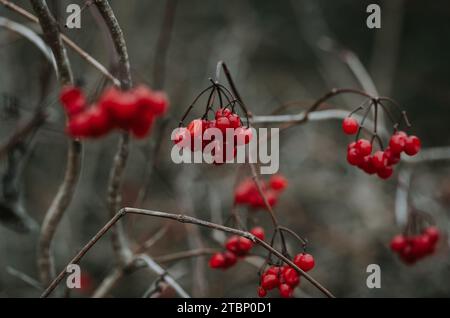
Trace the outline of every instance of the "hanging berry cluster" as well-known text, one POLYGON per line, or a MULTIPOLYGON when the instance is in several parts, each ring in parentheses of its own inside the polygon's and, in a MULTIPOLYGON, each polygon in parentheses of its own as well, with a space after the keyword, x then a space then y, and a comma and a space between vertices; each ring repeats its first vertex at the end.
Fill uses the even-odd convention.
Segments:
MULTIPOLYGON (((253 247, 254 243, 250 240, 246 238, 234 235, 227 239, 225 245, 226 251, 216 253, 211 256, 209 263, 210 268, 217 269, 227 269, 231 267, 236 264, 238 259, 246 256, 253 247)), ((263 241, 265 238, 265 233, 263 228, 259 227, 255 227, 249 232, 263 241)))
POLYGON ((145 138, 149 133, 156 117, 161 116, 165 113, 168 107, 168 100, 166 96, 163 92, 154 91, 143 85, 128 91, 122 91, 116 88, 108 88, 101 95, 97 102, 88 107, 88 103, 84 94, 80 88, 72 86, 67 86, 63 88, 60 94, 60 100, 66 111, 69 118, 66 130, 68 134, 74 138, 97 138, 105 135, 114 129, 120 129, 129 131, 137 138, 145 138))
MULTIPOLYGON (((420 151, 421 145, 421 140, 417 137, 398 130, 401 122, 396 120, 384 103, 389 102, 395 106, 399 107, 394 101, 388 98, 370 98, 370 102, 360 123, 355 119, 351 117, 353 113, 365 109, 361 106, 349 114, 349 116, 343 120, 342 127, 345 134, 350 135, 356 135, 355 141, 349 144, 347 150, 347 160, 349 164, 357 167, 370 175, 376 174, 382 179, 387 179, 391 177, 393 173, 393 167, 400 162, 402 152, 410 156, 414 156, 420 151), (394 132, 390 138, 388 147, 384 148, 382 141, 377 132, 378 110, 380 109, 384 110, 388 117, 393 122, 394 132), (374 124, 373 131, 369 131, 362 126, 373 106, 374 110, 374 124), (359 137, 362 130, 368 132, 371 136, 370 140, 359 137), (379 145, 379 150, 374 151, 374 141, 377 140, 379 145)), ((407 129, 411 126, 404 111, 401 111, 401 119, 405 124, 407 129)))
MULTIPOLYGON (((257 290, 259 297, 265 297, 268 291, 278 288, 279 295, 284 298, 292 298, 294 289, 300 284, 300 277, 296 270, 288 265, 284 265, 282 266, 271 266, 260 276, 260 285, 257 290)), ((316 265, 312 255, 305 253, 301 253, 294 256, 293 263, 305 272, 310 271, 316 265)))
POLYGON ((183 148, 189 148, 192 152, 203 151, 209 144, 212 150, 213 159, 212 163, 219 165, 232 160, 236 157, 238 146, 242 146, 249 143, 252 138, 252 131, 248 126, 244 126, 240 116, 235 112, 236 105, 240 105, 244 111, 248 120, 247 112, 242 106, 239 100, 235 99, 231 92, 222 85, 215 82, 213 84, 198 95, 187 110, 180 122, 180 124, 175 136, 174 143, 183 148), (203 117, 192 120, 185 128, 183 122, 196 103, 205 92, 210 92, 206 105, 203 117), (221 132, 222 138, 216 139, 214 134, 210 132, 214 128, 221 132), (215 114, 213 118, 209 120, 209 113, 215 114), (215 112, 215 103, 219 103, 215 112), (233 138, 227 139, 227 133, 233 138))
MULTIPOLYGON (((242 205, 246 205, 253 209, 262 208, 264 209, 268 207, 266 206, 263 198, 260 194, 256 185, 252 178, 248 178, 244 180, 236 187, 234 196, 235 204, 242 205)), ((273 176, 266 182, 261 182, 261 189, 263 193, 266 198, 269 205, 273 206, 277 203, 279 195, 284 191, 288 184, 287 179, 283 176, 278 174, 273 176)))
POLYGON ((431 226, 424 229, 420 234, 416 235, 396 235, 391 241, 390 246, 391 250, 397 253, 402 261, 407 264, 412 264, 421 259, 434 253, 436 246, 440 236, 439 229, 433 226, 431 226))

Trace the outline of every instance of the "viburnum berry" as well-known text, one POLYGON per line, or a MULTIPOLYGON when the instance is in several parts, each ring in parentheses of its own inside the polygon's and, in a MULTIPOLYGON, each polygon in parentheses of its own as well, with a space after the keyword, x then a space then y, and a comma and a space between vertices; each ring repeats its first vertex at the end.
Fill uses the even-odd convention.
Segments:
POLYGON ((391 138, 389 144, 389 146, 393 153, 398 154, 400 154, 404 150, 406 142, 406 136, 402 133, 395 133, 391 138))
POLYGON ((277 174, 271 177, 269 181, 270 187, 275 190, 283 190, 287 187, 288 183, 288 181, 284 176, 277 174))
POLYGON ((257 293, 258 291, 258 296, 262 298, 266 296, 267 295, 267 291, 263 288, 264 287, 258 286, 257 293))
POLYGON ((378 170, 384 169, 387 165, 388 164, 388 160, 384 152, 382 151, 377 151, 373 154, 372 159, 372 161, 375 168, 378 170))
POLYGON ((212 255, 209 261, 209 266, 212 268, 223 268, 226 262, 224 255, 221 253, 216 253, 212 255))
POLYGON ((85 110, 86 106, 86 99, 81 89, 77 87, 71 85, 67 85, 62 88, 60 94, 60 101, 63 105, 65 109, 68 116, 71 117, 80 113, 85 110))
MULTIPOLYGON (((175 144, 183 148, 187 146, 190 140, 191 145, 190 150, 194 152, 207 149, 211 154, 213 158, 212 163, 216 165, 220 165, 230 161, 237 156, 237 146, 241 146, 249 143, 252 136, 252 132, 250 128, 243 127, 240 117, 230 109, 226 108, 219 108, 215 114, 215 119, 209 120, 207 118, 199 119, 195 119, 190 122, 187 127, 190 136, 185 136, 188 134, 181 131, 176 134, 174 140, 175 144), (216 128, 220 130, 223 135, 221 139, 214 140, 214 131, 210 132, 209 128, 216 128), (227 130, 232 132, 233 141, 227 140, 227 130)), ((180 126, 179 130, 185 128, 180 126)))
POLYGON ((250 230, 250 233, 260 239, 263 240, 265 239, 265 232, 263 228, 261 227, 254 227, 254 228, 250 230))
POLYGON ((315 264, 315 261, 312 255, 305 253, 300 253, 295 256, 293 262, 301 269, 306 272, 314 268, 315 264))
POLYGON ((266 290, 271 290, 275 288, 279 285, 280 281, 279 280, 278 275, 270 274, 266 274, 262 276, 261 285, 261 287, 265 289, 266 290))
POLYGON ((346 118, 345 118, 342 124, 343 132, 349 135, 353 135, 356 134, 359 128, 359 126, 358 122, 354 118, 348 117, 346 118))
POLYGON ((283 298, 291 298, 293 295, 293 289, 290 285, 286 284, 280 284, 279 287, 280 296, 283 298))
MULTIPOLYGON (((262 196, 261 196, 255 183, 251 178, 244 179, 236 188, 234 196, 236 204, 245 205, 255 209, 259 208, 263 208, 267 209, 267 207, 262 196)), ((277 203, 279 196, 284 190, 287 186, 287 180, 283 176, 279 175, 274 175, 269 181, 265 182, 261 181, 261 189, 269 205, 273 206, 277 203)))
POLYGON ((387 179, 391 177, 393 173, 393 169, 392 166, 386 166, 377 170, 377 175, 382 179, 387 179))
POLYGON ((283 277, 285 282, 292 287, 296 287, 299 283, 300 282, 300 278, 296 270, 290 267, 287 267, 283 272, 283 277))
POLYGON ((60 99, 66 110, 69 116, 67 127, 68 134, 75 138, 93 138, 103 136, 115 128, 117 128, 129 131, 137 138, 143 138, 147 136, 153 124, 155 118, 162 115, 166 110, 168 106, 167 96, 161 92, 155 92, 142 85, 128 91, 121 91, 116 88, 108 88, 102 93, 97 102, 87 108, 84 96, 79 88, 73 87, 64 87, 61 92, 60 99))
POLYGON ((407 155, 412 156, 416 155, 420 150, 421 148, 421 142, 419 138, 415 136, 409 136, 406 140, 404 150, 407 155))
POLYGON ((355 148, 361 156, 363 156, 370 155, 372 151, 372 145, 369 140, 363 139, 359 139, 356 143, 355 148))
POLYGON ((390 246, 391 250, 399 254, 401 260, 407 264, 412 264, 424 257, 433 253, 434 253, 440 234, 438 229, 432 226, 424 229, 420 234, 411 236, 397 235, 391 240, 390 246))
POLYGON ((229 251, 225 251, 224 250, 223 255, 225 258, 225 267, 223 268, 228 268, 236 264, 237 262, 237 256, 233 253, 229 251))
POLYGON ((439 240, 440 234, 440 233, 437 227, 433 226, 429 226, 431 227, 426 228, 424 232, 429 238, 431 243, 433 244, 437 242, 439 240))
POLYGON ((347 160, 349 164, 356 166, 360 165, 363 161, 363 156, 361 156, 359 152, 356 148, 352 148, 348 150, 347 155, 347 160))
POLYGON ((407 242, 406 238, 402 235, 397 235, 391 240, 390 247, 392 251, 398 252, 404 249, 408 243, 407 242))

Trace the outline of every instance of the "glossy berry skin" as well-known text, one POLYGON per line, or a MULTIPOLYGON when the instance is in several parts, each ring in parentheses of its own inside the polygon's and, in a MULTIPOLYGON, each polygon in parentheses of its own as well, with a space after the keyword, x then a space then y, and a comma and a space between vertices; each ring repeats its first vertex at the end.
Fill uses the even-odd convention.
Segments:
POLYGON ((265 239, 265 232, 263 228, 261 227, 256 227, 252 229, 251 229, 250 233, 260 239, 263 240, 265 239))
POLYGON ((224 251, 223 254, 225 261, 224 268, 228 268, 236 264, 237 262, 237 256, 233 253, 229 251, 224 251))
POLYGON ((387 166, 382 168, 377 171, 377 174, 380 178, 385 180, 390 178, 391 177, 393 173, 393 169, 392 166, 387 166))
POLYGON ((421 148, 421 142, 419 138, 415 136, 409 136, 406 140, 404 150, 407 155, 412 156, 416 155, 420 150, 421 148))
POLYGON ((395 165, 399 162, 401 158, 401 154, 399 153, 395 153, 389 146, 384 152, 387 159, 387 164, 390 165, 395 165))
POLYGON ((382 151, 377 151, 373 154, 372 159, 372 160, 374 167, 378 170, 376 171, 383 169, 387 166, 388 162, 388 160, 384 152, 382 151))
POLYGON ((282 267, 276 266, 272 266, 267 269, 266 274, 273 275, 277 275, 275 276, 281 275, 282 269, 282 267))
POLYGON ((291 298, 293 295, 293 291, 292 287, 287 284, 284 283, 279 285, 279 292, 281 297, 284 298, 291 298))
POLYGON ((217 110, 215 114, 215 118, 216 120, 221 117, 227 117, 233 112, 230 109, 226 108, 221 108, 217 110))
POLYGON ((315 261, 312 255, 305 253, 300 253, 295 256, 293 262, 301 269, 306 272, 314 268, 315 264, 315 261))
POLYGON ((259 297, 262 298, 266 296, 267 295, 267 291, 263 288, 264 287, 258 286, 257 292, 259 297))
POLYGON ((209 267, 214 269, 223 268, 224 268, 226 261, 224 255, 221 253, 216 253, 212 255, 209 261, 209 267))
POLYGON ((261 287, 265 289, 266 290, 271 290, 278 286, 279 284, 279 280, 277 276, 272 274, 264 274, 262 277, 261 283, 261 287))
POLYGON ((293 268, 289 267, 288 269, 287 267, 283 273, 284 282, 292 287, 298 286, 297 285, 299 284, 300 280, 298 273, 293 268))
POLYGON ((359 128, 359 124, 358 123, 354 118, 348 117, 349 118, 345 118, 342 124, 342 126, 344 133, 348 135, 352 135, 356 134, 359 128))
POLYGON ((407 243, 407 242, 406 238, 402 235, 397 235, 391 240, 390 247, 392 251, 398 252, 402 250, 406 247, 407 243))
POLYGON ((363 156, 370 155, 372 151, 372 146, 370 142, 368 140, 364 139, 359 139, 356 143, 355 148, 361 156, 363 156))
POLYGON ((363 158, 361 163, 357 166, 360 168, 365 172, 370 175, 374 174, 377 172, 377 168, 375 167, 373 163, 372 156, 368 155, 363 158))
POLYGON ((347 162, 352 165, 355 166, 361 165, 363 161, 363 157, 360 154, 356 148, 352 148, 348 150, 347 155, 347 162))
POLYGON ((390 148, 394 154, 399 154, 404 150, 406 142, 406 138, 403 134, 399 133, 397 133, 393 135, 390 140, 389 145, 390 148))
POLYGON ((287 187, 288 183, 287 179, 284 177, 278 174, 274 175, 270 178, 269 183, 270 187, 274 190, 283 190, 287 187))

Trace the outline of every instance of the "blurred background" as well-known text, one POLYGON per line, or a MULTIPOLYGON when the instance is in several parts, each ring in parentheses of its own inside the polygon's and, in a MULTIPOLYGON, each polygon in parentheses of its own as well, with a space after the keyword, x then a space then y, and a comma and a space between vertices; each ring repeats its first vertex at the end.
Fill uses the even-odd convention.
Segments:
MULTIPOLYGON (((158 122, 149 138, 142 141, 133 141, 123 186, 123 205, 176 213, 184 213, 215 222, 225 222, 231 211, 235 178, 250 174, 249 167, 236 165, 210 166, 205 164, 177 165, 170 160, 170 133, 197 94, 208 85, 219 60, 226 60, 244 101, 254 115, 268 115, 285 102, 299 100, 307 105, 334 87, 363 88, 351 67, 356 59, 365 67, 379 94, 393 97, 407 111, 413 124, 412 132, 422 139, 424 148, 450 146, 449 120, 450 116, 450 47, 445 37, 450 31, 450 3, 444 0, 428 2, 413 0, 357 1, 353 0, 205 1, 113 0, 111 4, 123 29, 128 47, 134 81, 165 90, 170 97, 171 107, 166 117, 158 122), (366 8, 371 2, 381 5, 381 29, 368 29, 366 8)), ((275 207, 280 222, 309 240, 308 251, 316 258, 316 267, 310 274, 339 297, 446 297, 450 295, 450 269, 447 233, 449 226, 450 186, 449 161, 434 161, 410 165, 400 164, 394 176, 387 182, 366 175, 348 165, 345 158, 348 139, 341 132, 341 120, 309 122, 281 134, 280 173, 288 178, 289 186, 275 207), (411 266, 404 265, 389 249, 389 240, 404 229, 396 223, 395 208, 398 172, 410 171, 409 206, 430 214, 444 234, 435 254, 411 266), (381 268, 381 289, 368 289, 366 268, 369 264, 379 264, 381 268)), ((36 253, 39 227, 64 175, 68 139, 64 132, 64 113, 57 100, 59 87, 50 64, 31 42, 0 26, 0 145, 4 145, 18 126, 31 118, 39 107, 45 110, 46 120, 26 135, 18 145, 0 157, 0 172, 3 180, 0 208, 0 297, 37 297, 41 291, 31 279, 37 279, 36 253), (8 197, 11 190, 17 198, 12 206, 8 197)), ((85 142, 82 173, 74 198, 59 227, 52 246, 58 272, 108 219, 106 201, 108 177, 119 134, 115 133, 105 138, 85 142)), ((190 295, 198 297, 256 297, 258 258, 243 262, 224 272, 207 267, 208 255, 179 261, 160 263, 190 295)), ((150 218, 131 216, 124 221, 127 235, 133 249, 149 238, 155 239, 146 252, 156 260, 163 255, 199 248, 221 249, 222 234, 203 228, 150 218)), ((81 1, 48 1, 64 33, 111 70, 115 70, 115 55, 105 28, 94 5, 82 10, 81 29, 64 29, 66 6, 71 3, 85 4, 81 1)), ((81 264, 85 289, 71 292, 73 297, 88 297, 116 267, 108 234, 90 251, 81 264)), ((158 277, 145 269, 125 275, 106 295, 113 297, 141 297, 158 277)), ((101 74, 73 51, 67 49, 76 80, 94 98, 105 82, 101 74)), ((328 106, 351 111, 361 100, 345 96, 333 99, 328 106)), ((40 32, 38 26, 0 5, 0 15, 40 32)), ((270 233, 271 225, 267 212, 240 209, 243 216, 249 214, 270 233)), ((304 279, 295 294, 299 297, 323 297, 320 292, 304 279)), ((202 115, 202 105, 189 114, 189 120, 202 115)), ((296 241, 289 241, 291 254, 301 251, 296 241)), ((28 1, 12 1, 31 11, 28 1)), ((298 113, 302 107, 289 109, 284 113, 298 113)), ((163 296, 175 296, 168 289, 163 296)))

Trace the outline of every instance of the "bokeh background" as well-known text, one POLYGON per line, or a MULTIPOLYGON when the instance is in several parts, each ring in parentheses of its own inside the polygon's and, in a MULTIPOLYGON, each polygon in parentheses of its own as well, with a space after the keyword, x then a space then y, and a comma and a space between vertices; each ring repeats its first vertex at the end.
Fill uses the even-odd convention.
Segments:
MULTIPOLYGON (((284 102, 296 100, 312 102, 334 87, 362 87, 345 61, 343 52, 352 51, 367 69, 380 94, 394 98, 408 111, 415 134, 421 137, 425 148, 449 146, 450 92, 450 46, 446 38, 450 31, 450 5, 447 1, 391 0, 379 1, 335 0, 224 1, 184 0, 172 1, 174 18, 166 55, 156 55, 168 1, 114 0, 112 4, 126 36, 134 80, 164 89, 170 97, 171 109, 165 119, 159 121, 149 139, 133 143, 123 186, 123 205, 134 206, 141 190, 147 192, 139 207, 177 213, 183 213, 224 223, 230 213, 236 177, 250 173, 247 166, 174 165, 170 158, 170 133, 196 94, 209 85, 208 78, 214 76, 217 61, 225 60, 243 97, 254 115, 268 115, 284 102), (373 30, 366 28, 366 8, 369 3, 379 3, 382 10, 382 29, 373 30)), ((280 222, 310 240, 308 251, 315 256, 317 265, 311 274, 338 297, 444 297, 450 296, 450 268, 447 234, 449 227, 450 187, 449 162, 441 161, 399 167, 397 171, 411 168, 412 176, 409 194, 410 205, 431 215, 444 234, 436 253, 413 266, 405 266, 388 248, 391 237, 404 229, 395 222, 395 197, 398 184, 396 175, 387 182, 372 178, 347 165, 345 156, 348 139, 340 133, 340 120, 310 122, 290 129, 281 135, 280 172, 289 178, 289 186, 276 207, 280 222), (366 267, 373 263, 381 265, 382 289, 368 289, 366 267)), ((0 158, 0 172, 4 180, 1 193, 10 185, 18 189, 20 207, 26 215, 15 216, 2 193, 0 216, 0 297, 37 297, 41 292, 18 276, 36 277, 36 248, 40 224, 63 176, 66 158, 67 138, 64 133, 64 114, 57 100, 58 86, 51 67, 32 43, 1 27, 0 34, 0 144, 4 143, 19 124, 25 122, 39 105, 45 108, 47 121, 25 138, 14 156, 0 158), (16 228, 23 222, 33 229, 21 234, 16 228)), ((58 271, 108 219, 106 204, 106 186, 119 134, 112 134, 104 139, 85 142, 83 170, 75 196, 60 225, 53 246, 58 271)), ((210 270, 207 265, 208 256, 162 264, 191 295, 199 297, 255 297, 258 281, 256 261, 242 262, 226 272, 210 270)), ((142 217, 128 217, 124 223, 132 247, 157 233, 162 237, 146 251, 153 257, 203 247, 220 249, 221 235, 207 229, 142 217)), ((62 30, 84 49, 111 69, 115 70, 115 58, 108 36, 93 5, 82 12, 82 27, 78 31, 64 28, 65 6, 70 3, 84 5, 82 1, 49 1, 62 30)), ((114 268, 115 262, 108 235, 89 252, 81 265, 89 288, 71 293, 75 297, 87 297, 114 268)), ((108 295, 114 297, 141 297, 157 277, 148 271, 140 270, 123 278, 108 295)), ((76 80, 94 97, 105 82, 100 74, 72 51, 68 50, 76 80)), ((342 97, 330 101, 332 107, 350 110, 358 105, 358 99, 342 97)), ((321 293, 304 279, 296 295, 300 297, 322 297, 321 293)), ((24 24, 39 32, 38 27, 0 5, 0 15, 24 24)), ((265 211, 249 213, 269 231, 271 220, 265 211)), ((295 241, 288 241, 293 254, 300 248, 295 241)), ((13 1, 30 10, 29 1, 13 1)), ((200 106, 189 118, 202 114, 200 106)), ((286 111, 295 114, 301 107, 286 111)))

